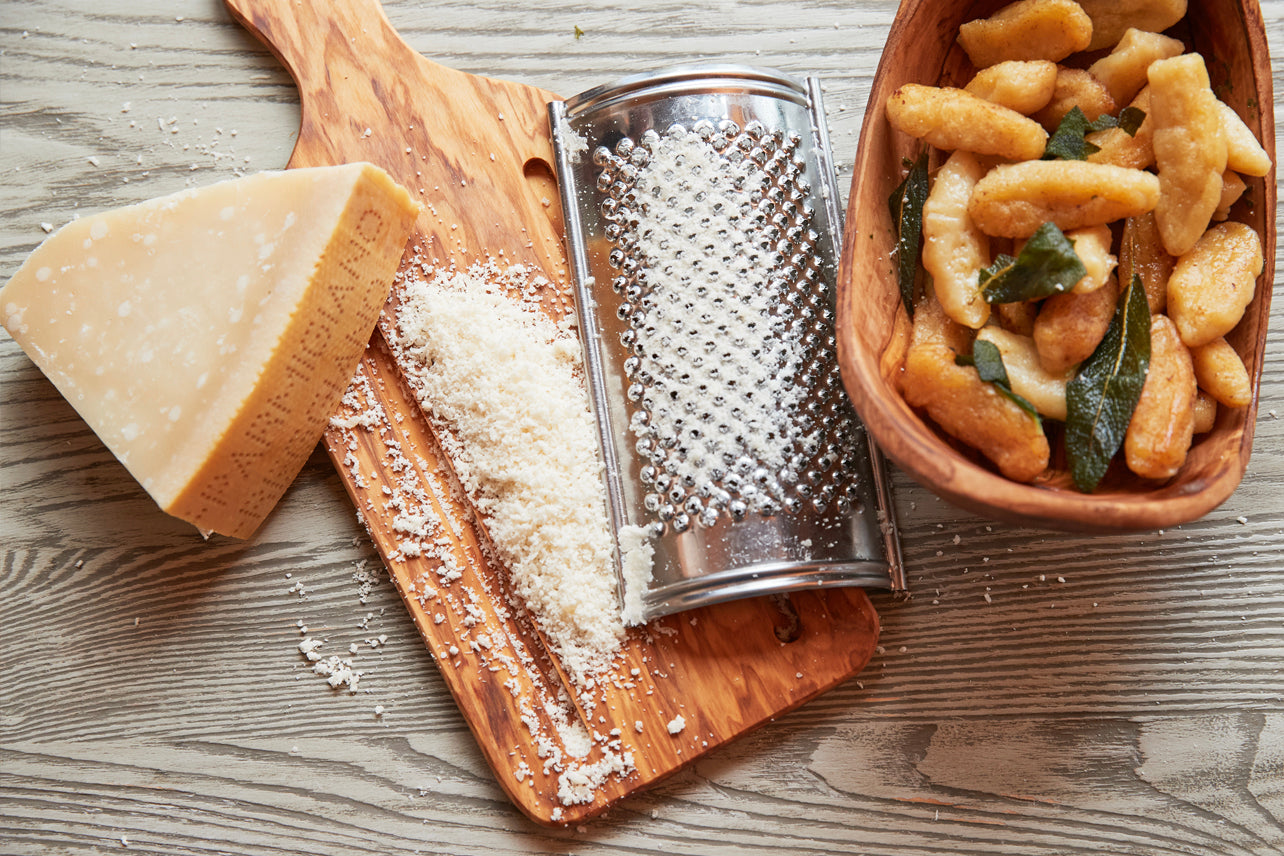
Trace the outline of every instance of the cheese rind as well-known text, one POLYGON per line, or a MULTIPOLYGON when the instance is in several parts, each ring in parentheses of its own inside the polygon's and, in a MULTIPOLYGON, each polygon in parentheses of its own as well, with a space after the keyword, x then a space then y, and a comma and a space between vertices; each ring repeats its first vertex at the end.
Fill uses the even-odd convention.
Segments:
POLYGON ((256 530, 302 467, 347 385, 384 304, 419 206, 382 170, 368 163, 257 174, 79 219, 58 231, 36 250, 0 292, 0 322, 164 511, 206 530, 244 538, 256 530))

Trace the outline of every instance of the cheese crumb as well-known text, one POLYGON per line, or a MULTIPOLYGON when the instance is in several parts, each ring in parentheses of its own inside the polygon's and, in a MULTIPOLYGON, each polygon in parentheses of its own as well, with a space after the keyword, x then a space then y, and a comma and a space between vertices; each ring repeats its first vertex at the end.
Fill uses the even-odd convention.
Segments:
POLYGON ((679 715, 666 724, 667 729, 670 735, 676 735, 683 731, 686 724, 683 715, 679 715))

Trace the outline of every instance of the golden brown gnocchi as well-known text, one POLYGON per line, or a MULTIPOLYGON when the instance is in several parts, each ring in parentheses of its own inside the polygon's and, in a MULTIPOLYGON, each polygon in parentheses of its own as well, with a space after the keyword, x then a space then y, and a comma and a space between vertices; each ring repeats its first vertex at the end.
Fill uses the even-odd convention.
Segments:
POLYGON ((1068 369, 1058 372, 1049 371, 1042 364, 1036 344, 1031 337, 1016 334, 991 324, 977 332, 977 341, 991 341, 998 349, 1003 359, 1012 390, 1033 405, 1042 417, 1064 421, 1067 415, 1066 400, 1066 386, 1074 372, 1068 369))
POLYGON ((984 299, 979 288, 979 271, 990 264, 989 239, 972 221, 968 213, 968 203, 976 183, 986 170, 971 153, 960 151, 954 153, 938 171, 922 212, 923 249, 922 258, 923 266, 931 275, 934 292, 944 311, 955 322, 974 329, 983 326, 990 316, 990 306, 984 299))
POLYGON ((1072 109, 1078 107, 1089 121, 1094 121, 1104 114, 1114 114, 1117 110, 1116 102, 1104 85, 1087 71, 1079 68, 1058 68, 1053 95, 1048 104, 1033 116, 1049 133, 1053 132, 1072 109))
POLYGON ((1186 54, 1179 57, 1156 61, 1149 66, 1154 149, 1160 185, 1160 196, 1155 213, 1163 243, 1170 254, 1178 256, 1190 249, 1204 232, 1219 204, 1222 187, 1222 175, 1227 165, 1227 150, 1222 114, 1211 88, 1203 58, 1197 54, 1186 54))
POLYGON ((1186 16, 1187 0, 1079 0, 1079 4, 1092 21, 1092 35, 1086 49, 1095 51, 1117 44, 1129 27, 1157 33, 1165 31, 1186 16))
POLYGON ((1193 425, 1193 435, 1200 435, 1210 432, 1215 426, 1218 409, 1218 403, 1206 392, 1202 390, 1197 390, 1194 412, 1193 425))
POLYGON ((956 348, 950 346, 952 323, 932 297, 920 303, 916 313, 901 380, 902 393, 910 406, 921 407, 947 433, 976 448, 990 458, 1005 476, 1017 481, 1030 481, 1039 475, 1048 465, 1050 449, 1046 436, 1037 420, 980 378, 975 368, 959 365, 955 362, 956 348))
POLYGON ((1059 61, 1073 53, 1086 49, 1092 38, 1092 22, 1080 5, 1070 0, 1019 0, 1002 8, 989 18, 967 22, 960 27, 958 41, 976 68, 984 68, 1008 60, 1044 60, 1059 61))
POLYGON ((1056 63, 1046 60, 1033 60, 1029 61, 1009 60, 980 70, 964 88, 967 92, 1027 116, 1045 107, 1051 100, 1055 91, 1058 67, 1056 63))
POLYGON ((1229 221, 1212 227, 1200 238, 1192 249, 1178 258, 1168 282, 1167 293, 1168 312, 1187 346, 1193 347, 1205 344, 1228 333, 1239 321, 1253 297, 1257 278, 1263 270, 1264 258, 1260 239, 1252 228, 1242 223, 1229 221))
POLYGON ((1164 312, 1166 308, 1168 281, 1176 261, 1164 248, 1160 239, 1153 211, 1125 220, 1120 241, 1119 262, 1119 275, 1122 282, 1130 282, 1134 275, 1139 277, 1146 292, 1150 313, 1155 314, 1164 312))
POLYGON ((1109 55, 1098 60, 1088 67, 1088 73, 1103 84, 1115 102, 1122 105, 1132 100, 1148 83, 1147 70, 1154 61, 1178 56, 1184 52, 1184 46, 1179 40, 1157 33, 1133 28, 1129 28, 1109 55))
POLYGON ((1069 292, 1051 296, 1045 300, 1034 323, 1033 340, 1037 347, 1041 363, 1046 370, 1053 373, 1069 370, 1089 357, 1100 342, 1114 314, 1120 288, 1112 275, 1104 286, 1088 293, 1069 292))
POLYGON ((1246 406, 1251 402, 1252 392, 1248 372, 1238 354, 1224 338, 1220 337, 1208 343, 1190 349, 1197 384, 1220 404, 1233 408, 1246 406))
POLYGON ((1088 134, 1085 139, 1099 150, 1086 156, 1089 162, 1110 164, 1122 167, 1144 170, 1153 165, 1155 158, 1153 146, 1153 123, 1150 117, 1150 91, 1147 85, 1129 105, 1146 115, 1135 133, 1131 134, 1119 127, 1110 128, 1088 134))
POLYGON ((897 89, 886 103, 886 115, 893 127, 945 151, 960 150, 1018 160, 1040 157, 1046 144, 1047 134, 1038 123, 1014 111, 959 89, 907 84, 897 89))
POLYGON ((1088 271, 1075 285, 1073 289, 1075 293, 1084 294, 1097 290, 1106 284, 1117 264, 1117 260, 1111 251, 1115 239, 1109 225, 1102 224, 1071 230, 1065 233, 1073 246, 1075 253, 1088 271))
POLYGON ((1227 166, 1238 173, 1258 177, 1267 176, 1271 167, 1270 157, 1261 144, 1234 109, 1220 99, 1217 103, 1222 120, 1222 126, 1227 142, 1227 166))
POLYGON ((1164 315, 1155 315, 1151 322, 1149 368, 1143 388, 1127 430, 1124 446, 1126 464, 1131 471, 1144 478, 1159 480, 1171 478, 1185 461, 1193 437, 1196 384, 1190 353, 1182 343, 1172 322, 1164 315))
POLYGON ((1058 161, 1028 160, 997 166, 978 182, 969 206, 970 215, 981 229, 992 236, 1029 237, 1044 223, 1052 222, 1064 231, 1102 224, 1154 210, 1160 196, 1159 178, 1145 171, 1083 161, 1058 161))

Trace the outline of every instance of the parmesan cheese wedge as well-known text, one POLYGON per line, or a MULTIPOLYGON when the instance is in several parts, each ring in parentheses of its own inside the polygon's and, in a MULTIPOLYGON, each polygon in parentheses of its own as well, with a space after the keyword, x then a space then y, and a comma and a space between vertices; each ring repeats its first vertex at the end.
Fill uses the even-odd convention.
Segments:
POLYGON ((164 511, 208 531, 246 538, 258 528, 304 464, 349 382, 385 301, 420 206, 378 166, 358 164, 261 173, 78 219, 45 240, 0 292, 0 322, 164 511))

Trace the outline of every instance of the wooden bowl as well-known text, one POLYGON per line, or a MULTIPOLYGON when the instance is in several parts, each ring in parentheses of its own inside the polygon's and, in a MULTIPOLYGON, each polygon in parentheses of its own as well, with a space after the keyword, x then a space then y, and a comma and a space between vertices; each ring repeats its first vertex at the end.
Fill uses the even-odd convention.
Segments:
MULTIPOLYGON (((1078 493, 1057 463, 1033 485, 1006 480, 981 456, 948 437, 903 401, 897 383, 908 343, 909 321, 901 305, 892 257, 896 234, 887 200, 903 177, 902 161, 918 152, 919 142, 890 128, 883 108, 889 94, 904 83, 963 86, 974 71, 955 39, 960 23, 989 15, 1005 3, 996 0, 904 0, 894 22, 872 88, 861 135, 846 221, 838 290, 838 352, 845 385, 868 430, 883 452, 910 476, 945 499, 981 515, 1020 524, 1074 531, 1103 532, 1162 528, 1198 518, 1223 502, 1240 482, 1250 457, 1274 272, 1276 184, 1274 168, 1266 178, 1245 178, 1250 188, 1231 216, 1252 226, 1262 238, 1266 262, 1253 299, 1239 325, 1226 337, 1246 363, 1253 386, 1252 403, 1241 409, 1220 408, 1213 431, 1196 437, 1184 466, 1169 482, 1142 481, 1115 465, 1094 494, 1078 493)), ((1168 32, 1205 56, 1215 91, 1240 113, 1274 159, 1273 94, 1267 44, 1259 7, 1254 0, 1190 0, 1186 19, 1168 32)))

